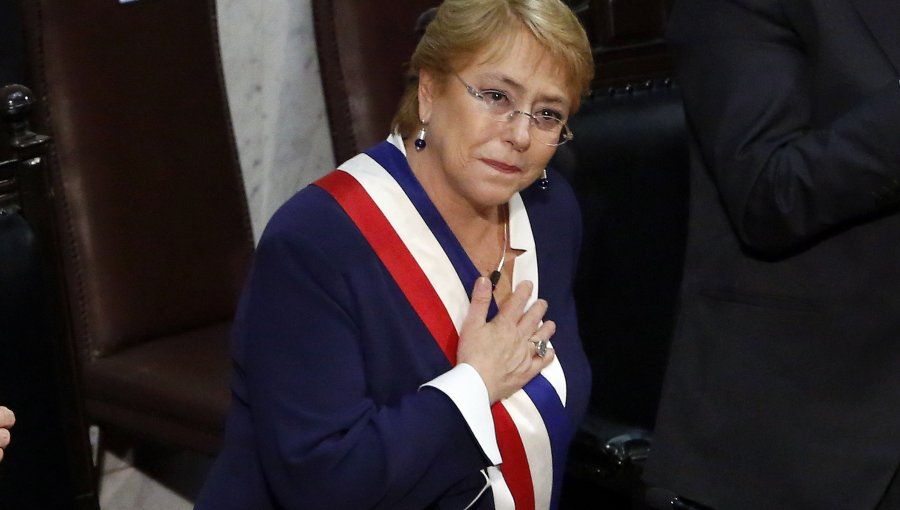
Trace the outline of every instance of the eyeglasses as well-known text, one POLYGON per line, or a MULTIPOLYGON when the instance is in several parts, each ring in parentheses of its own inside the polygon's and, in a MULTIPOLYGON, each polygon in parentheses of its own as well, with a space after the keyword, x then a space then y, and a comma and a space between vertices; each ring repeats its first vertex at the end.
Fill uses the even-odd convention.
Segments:
POLYGON ((498 121, 509 122, 513 120, 517 114, 525 115, 529 120, 529 126, 536 129, 531 130, 532 137, 539 142, 549 146, 559 146, 573 139, 574 135, 563 119, 561 113, 552 109, 541 109, 531 113, 516 109, 515 101, 503 91, 492 89, 478 90, 464 81, 459 75, 454 73, 455 77, 464 85, 468 93, 482 108, 490 117, 498 121))

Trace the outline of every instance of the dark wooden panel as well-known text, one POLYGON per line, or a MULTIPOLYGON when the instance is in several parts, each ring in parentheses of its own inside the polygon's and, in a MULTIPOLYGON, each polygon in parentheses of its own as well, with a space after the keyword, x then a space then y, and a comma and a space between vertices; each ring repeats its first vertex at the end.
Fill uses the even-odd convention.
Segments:
POLYGON ((668 45, 665 40, 665 29, 672 0, 573 0, 567 2, 578 15, 588 33, 597 67, 593 88, 601 89, 643 82, 647 80, 673 77, 675 73, 674 62, 668 45))

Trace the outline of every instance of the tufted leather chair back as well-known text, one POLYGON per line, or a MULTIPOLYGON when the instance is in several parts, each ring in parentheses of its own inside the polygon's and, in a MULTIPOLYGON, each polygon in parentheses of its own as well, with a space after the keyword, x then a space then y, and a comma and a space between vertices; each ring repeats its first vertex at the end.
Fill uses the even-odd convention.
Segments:
POLYGON ((415 31, 417 18, 429 8, 440 4, 440 0, 398 0, 386 1, 330 0, 312 0, 319 63, 331 130, 335 161, 339 164, 352 156, 387 137, 392 119, 405 86, 404 78, 409 57, 415 48, 420 34, 415 31))
POLYGON ((687 223, 688 167, 687 133, 679 89, 669 80, 658 80, 636 87, 618 88, 596 93, 585 101, 580 112, 570 121, 576 140, 561 147, 551 165, 566 174, 581 202, 584 225, 583 248, 575 290, 583 339, 594 369, 593 409, 612 421, 653 430, 681 276, 687 223))
POLYGON ((228 399, 227 332, 253 246, 246 201, 225 95, 218 46, 214 0, 69 1, 24 0, 30 85, 39 99, 36 129, 52 137, 51 179, 71 332, 79 356, 88 410, 93 419, 177 444, 212 451, 223 426, 228 399))

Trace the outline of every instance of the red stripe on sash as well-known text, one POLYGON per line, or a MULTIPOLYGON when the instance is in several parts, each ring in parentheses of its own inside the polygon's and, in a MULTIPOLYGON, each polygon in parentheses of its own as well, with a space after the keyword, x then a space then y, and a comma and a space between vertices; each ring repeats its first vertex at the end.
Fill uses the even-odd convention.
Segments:
POLYGON ((432 306, 436 302, 440 303, 439 297, 414 258, 381 211, 358 181, 346 172, 338 170, 330 173, 315 183, 330 193, 353 220, 383 263, 440 347, 450 361, 451 365, 455 365, 458 337, 454 324, 442 306, 432 306))
MULTIPOLYGON (((345 171, 335 170, 314 183, 331 194, 358 227, 398 285, 452 365, 456 365, 458 334, 438 295, 411 253, 371 197, 357 180, 345 171)), ((499 401, 491 407, 499 448, 504 461, 500 467, 517 509, 533 509, 535 504, 532 480, 523 443, 512 419, 503 405, 499 401)))
POLYGON ((491 406, 491 410, 494 420, 498 444, 503 460, 500 468, 514 501, 516 509, 535 509, 535 502, 533 484, 524 446, 512 419, 503 405, 498 402, 491 406))

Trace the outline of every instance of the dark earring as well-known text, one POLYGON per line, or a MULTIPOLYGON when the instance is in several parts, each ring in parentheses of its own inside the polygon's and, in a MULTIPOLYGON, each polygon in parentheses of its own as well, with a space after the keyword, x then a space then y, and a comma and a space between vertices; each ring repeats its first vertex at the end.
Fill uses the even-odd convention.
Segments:
POLYGON ((550 185, 550 181, 548 177, 546 169, 542 172, 542 176, 537 181, 539 187, 543 190, 547 190, 548 189, 550 185))
POLYGON ((423 150, 427 145, 425 140, 426 136, 426 127, 423 125, 420 130, 416 139, 415 140, 414 144, 417 151, 423 150))

